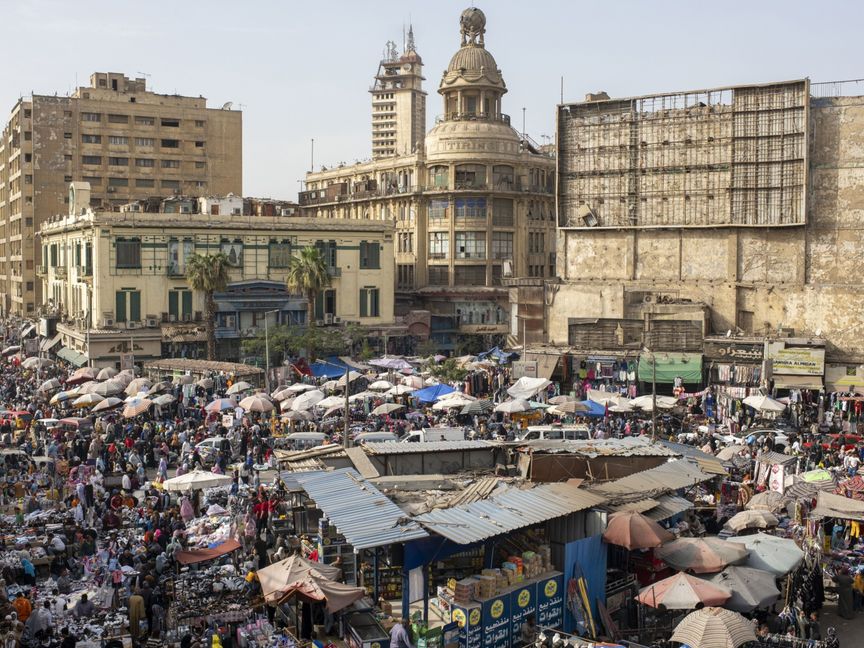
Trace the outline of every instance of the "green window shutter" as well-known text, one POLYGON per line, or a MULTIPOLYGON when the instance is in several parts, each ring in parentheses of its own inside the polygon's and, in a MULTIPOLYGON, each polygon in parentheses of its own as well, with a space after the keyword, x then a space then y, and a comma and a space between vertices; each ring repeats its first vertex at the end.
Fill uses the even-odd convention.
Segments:
POLYGON ((323 319, 324 315, 324 297, 323 292, 319 292, 316 296, 315 301, 315 306, 314 310, 315 314, 315 319, 319 320, 323 319))
POLYGON ((170 290, 168 296, 168 301, 169 315, 179 319, 178 302, 178 293, 174 290, 170 290))
POLYGON ((369 244, 369 256, 370 258, 369 267, 376 269, 380 268, 380 247, 379 243, 375 242, 369 244))
POLYGON ((368 291, 365 289, 360 289, 360 317, 368 317, 368 291))
POLYGON ((193 306, 192 305, 192 292, 187 290, 182 292, 182 311, 184 315, 191 315, 193 306))
POLYGON ((359 265, 360 269, 364 269, 368 267, 367 264, 368 259, 367 258, 367 241, 361 241, 359 246, 360 256, 360 263, 359 265))
POLYGON ((327 261, 328 267, 334 268, 338 267, 337 260, 337 245, 335 240, 331 240, 329 243, 329 253, 327 261))
POLYGON ((122 291, 117 291, 115 295, 115 320, 118 322, 126 322, 126 292, 122 291))
POLYGON ((130 301, 130 321, 141 321, 141 295, 140 291, 129 291, 130 301))
POLYGON ((379 308, 379 291, 377 288, 369 290, 371 298, 370 315, 373 317, 380 317, 379 308))

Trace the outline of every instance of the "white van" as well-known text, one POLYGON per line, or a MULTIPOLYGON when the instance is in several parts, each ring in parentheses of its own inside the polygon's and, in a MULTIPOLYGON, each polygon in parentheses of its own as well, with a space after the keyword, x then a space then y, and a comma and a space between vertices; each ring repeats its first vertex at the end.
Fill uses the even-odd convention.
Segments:
POLYGON ((425 428, 421 430, 411 430, 400 440, 403 442, 430 442, 453 441, 461 441, 465 440, 465 434, 462 428, 444 427, 434 427, 432 428, 425 428))
POLYGON ((529 426, 525 432, 515 438, 518 441, 547 440, 584 440, 589 439, 590 433, 588 425, 551 425, 529 426))
POLYGON ((365 432, 359 434, 354 437, 355 444, 379 443, 382 442, 394 442, 398 440, 395 434, 388 432, 365 432))

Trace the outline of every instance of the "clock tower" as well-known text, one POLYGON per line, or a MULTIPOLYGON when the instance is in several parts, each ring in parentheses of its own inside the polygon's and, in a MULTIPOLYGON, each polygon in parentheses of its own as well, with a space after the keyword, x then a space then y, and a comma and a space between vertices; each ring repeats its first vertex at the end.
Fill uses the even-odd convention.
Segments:
POLYGON ((370 91, 372 98, 372 159, 411 154, 423 145, 426 126, 426 94, 422 88, 422 60, 415 48, 413 26, 408 31, 403 53, 400 57, 395 43, 390 41, 386 44, 383 58, 380 62, 375 81, 370 91))

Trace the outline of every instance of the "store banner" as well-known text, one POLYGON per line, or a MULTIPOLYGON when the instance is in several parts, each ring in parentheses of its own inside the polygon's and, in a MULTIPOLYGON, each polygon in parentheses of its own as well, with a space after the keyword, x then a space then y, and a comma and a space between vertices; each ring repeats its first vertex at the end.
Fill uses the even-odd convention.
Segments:
POLYGON ((772 371, 774 375, 794 375, 823 376, 825 368, 825 349, 813 347, 788 347, 782 342, 768 342, 766 346, 766 359, 771 360, 772 371))
POLYGON ((483 641, 483 630, 481 606, 478 604, 473 603, 466 605, 453 604, 451 615, 451 620, 457 624, 459 628, 459 634, 460 646, 463 648, 481 648, 483 641))
POLYGON ((704 341, 704 347, 703 354, 706 358, 723 362, 733 363, 737 362, 754 363, 762 362, 764 355, 764 343, 745 343, 730 341, 716 342, 718 341, 704 341))
POLYGON ((537 582, 532 582, 514 590, 510 594, 511 628, 511 637, 515 640, 520 637, 521 627, 529 615, 534 614, 536 620, 537 602, 537 582))
POLYGON ((511 623, 510 594, 503 595, 482 602, 483 648, 508 648, 512 645, 510 633, 511 623))
POLYGON ((563 575, 559 573, 551 577, 539 580, 537 584, 537 622, 539 626, 550 628, 557 628, 562 626, 564 621, 564 597, 566 592, 563 575))

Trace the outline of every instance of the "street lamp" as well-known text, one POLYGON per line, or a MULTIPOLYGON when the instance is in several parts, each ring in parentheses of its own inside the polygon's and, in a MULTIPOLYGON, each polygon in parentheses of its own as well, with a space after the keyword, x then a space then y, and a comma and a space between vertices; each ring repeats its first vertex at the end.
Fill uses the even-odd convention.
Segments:
POLYGON ((269 345, 269 339, 268 316, 273 313, 279 313, 278 308, 273 310, 267 311, 264 314, 265 340, 265 365, 266 369, 265 378, 265 387, 269 397, 270 392, 270 368, 269 345))

